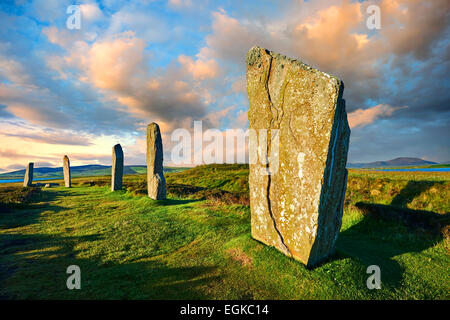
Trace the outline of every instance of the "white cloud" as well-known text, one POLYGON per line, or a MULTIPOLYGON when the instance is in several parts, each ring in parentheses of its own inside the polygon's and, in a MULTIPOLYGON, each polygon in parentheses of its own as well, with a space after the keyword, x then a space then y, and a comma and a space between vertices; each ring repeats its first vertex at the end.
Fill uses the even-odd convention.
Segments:
POLYGON ((350 128, 361 127, 368 125, 380 118, 384 118, 392 116, 395 111, 400 109, 407 108, 407 106, 399 107, 393 107, 389 105, 384 104, 380 104, 367 109, 358 109, 348 114, 348 120, 350 128))

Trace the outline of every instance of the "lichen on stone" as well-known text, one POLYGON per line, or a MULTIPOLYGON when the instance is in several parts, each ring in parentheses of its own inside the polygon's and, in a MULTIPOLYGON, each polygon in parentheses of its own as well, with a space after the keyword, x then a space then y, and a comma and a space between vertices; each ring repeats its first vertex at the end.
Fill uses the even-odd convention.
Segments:
MULTIPOLYGON (((342 96, 343 86, 342 81, 294 59, 254 46, 247 54, 247 88, 250 102, 249 117, 249 129, 273 131, 275 128, 279 137, 279 166, 273 171, 272 165, 257 163, 250 166, 250 185, 251 191, 252 236, 256 239, 277 248, 284 253, 308 265, 313 265, 324 259, 332 253, 339 230, 342 213, 342 193, 345 193, 345 166, 348 149, 349 130, 342 96), (274 172, 269 176, 264 176, 264 172, 274 172)), ((268 155, 271 150, 271 138, 263 141, 258 141, 255 150, 266 150, 268 155)))

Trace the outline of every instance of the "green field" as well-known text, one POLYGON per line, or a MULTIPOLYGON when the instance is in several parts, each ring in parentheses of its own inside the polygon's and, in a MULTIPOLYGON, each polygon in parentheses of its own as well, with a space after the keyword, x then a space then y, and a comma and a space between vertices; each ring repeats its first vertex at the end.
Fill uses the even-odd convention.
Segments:
POLYGON ((350 170, 342 227, 335 255, 327 262, 311 270, 275 250, 252 239, 250 233, 250 210, 248 204, 248 168, 244 165, 210 165, 167 174, 168 200, 154 201, 146 197, 145 175, 125 176, 123 191, 110 192, 109 177, 73 178, 73 188, 23 188, 18 184, 0 185, 0 299, 6 299, 450 299, 449 214, 450 173, 371 172, 364 170, 350 170), (381 290, 369 290, 366 286, 366 267, 374 264, 381 267, 381 290), (66 285, 66 267, 77 264, 81 269, 81 290, 67 290, 66 285))

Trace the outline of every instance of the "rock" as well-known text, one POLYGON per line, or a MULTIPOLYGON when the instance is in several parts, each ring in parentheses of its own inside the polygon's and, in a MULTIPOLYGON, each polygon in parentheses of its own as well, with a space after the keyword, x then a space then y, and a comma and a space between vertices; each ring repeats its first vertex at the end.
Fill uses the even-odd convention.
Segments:
POLYGON ((248 115, 250 129, 260 133, 267 129, 267 139, 250 139, 250 155, 254 154, 258 161, 250 164, 249 182, 250 186, 251 230, 253 238, 276 248, 285 254, 311 267, 325 260, 333 253, 341 225, 347 175, 346 164, 350 132, 345 109, 345 102, 342 98, 344 84, 338 79, 308 66, 300 62, 258 47, 253 47, 247 54, 247 87, 250 104, 248 115), (273 159, 267 164, 263 161, 267 155, 274 155, 273 159))
POLYGON ((163 172, 163 148, 161 135, 160 130, 158 124, 154 123, 149 124, 147 128, 147 174, 148 196, 153 199, 158 200, 166 199, 166 184, 163 172))
POLYGON ((48 188, 55 187, 59 186, 59 183, 49 182, 51 183, 46 183, 44 186, 44 188, 48 188))
POLYGON ((59 186, 59 183, 47 183, 43 186, 46 188, 50 188, 54 186, 59 186))
POLYGON ((31 162, 27 165, 24 178, 24 187, 27 187, 32 186, 33 177, 33 173, 34 163, 31 162))
POLYGON ((70 167, 70 163, 69 159, 67 155, 65 155, 63 159, 63 171, 64 177, 65 187, 70 188, 71 186, 71 176, 70 167))
POLYGON ((122 188, 123 170, 124 161, 124 157, 122 149, 120 144, 117 144, 113 147, 112 152, 112 178, 111 189, 112 191, 121 190, 122 188))

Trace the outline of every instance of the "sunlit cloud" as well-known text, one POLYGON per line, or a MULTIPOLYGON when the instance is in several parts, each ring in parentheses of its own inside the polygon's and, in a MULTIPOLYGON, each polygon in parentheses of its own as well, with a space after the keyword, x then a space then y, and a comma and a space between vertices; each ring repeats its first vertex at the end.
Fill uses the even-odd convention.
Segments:
POLYGON ((201 80, 209 78, 213 78, 217 76, 219 72, 219 67, 217 63, 214 59, 205 60, 199 59, 195 60, 190 57, 183 55, 178 56, 178 60, 183 67, 190 73, 191 73, 194 78, 201 80))
POLYGON ((368 125, 372 123, 376 120, 380 118, 384 118, 389 117, 397 110, 407 108, 407 106, 401 107, 393 107, 389 105, 382 104, 366 109, 358 109, 348 114, 348 120, 350 128, 361 127, 368 125))

